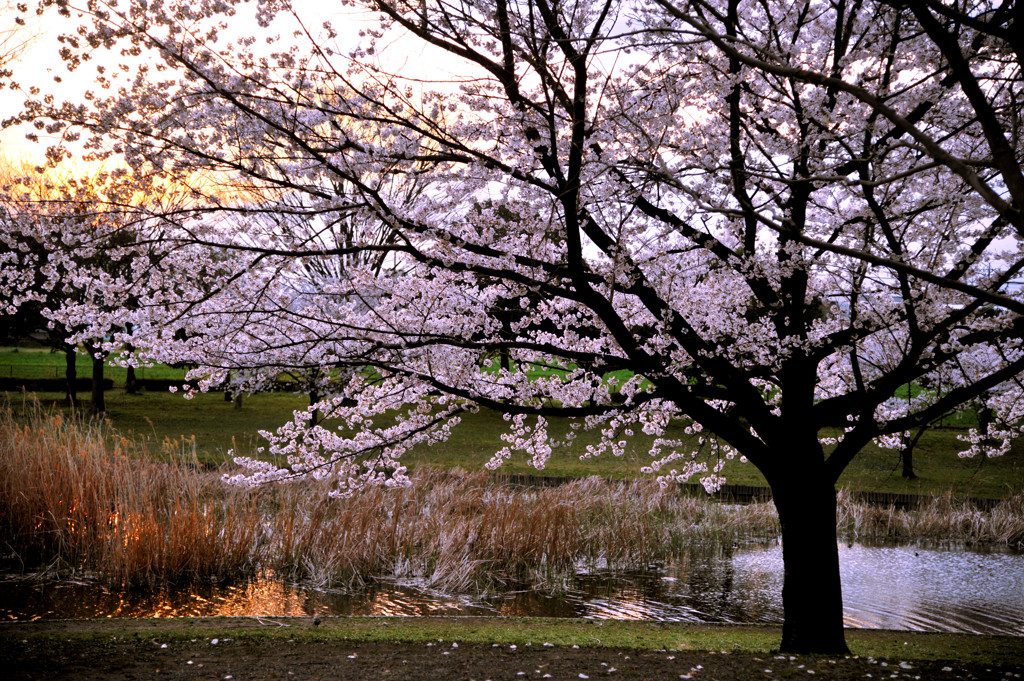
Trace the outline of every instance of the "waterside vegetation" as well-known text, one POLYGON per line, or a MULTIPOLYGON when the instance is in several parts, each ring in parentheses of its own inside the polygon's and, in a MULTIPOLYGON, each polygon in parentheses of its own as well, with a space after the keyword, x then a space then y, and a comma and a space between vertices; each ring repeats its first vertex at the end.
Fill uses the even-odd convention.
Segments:
MULTIPOLYGON (((83 421, 38 409, 28 415, 5 408, 0 416, 0 531, 26 571, 57 576, 89 575, 113 585, 142 586, 240 579, 264 572, 315 586, 353 586, 384 576, 418 577, 434 588, 481 591, 524 583, 556 590, 580 568, 639 568, 680 554, 695 544, 712 545, 778 538, 779 525, 772 503, 731 506, 661 488, 652 481, 610 482, 593 476, 555 488, 528 488, 496 483, 484 474, 418 467, 415 486, 396 490, 366 489, 347 499, 330 499, 314 481, 246 490, 223 485, 220 473, 179 458, 178 462, 149 461, 131 439, 119 435, 104 421, 83 421)), ((845 538, 911 539, 1024 546, 1024 493, 1009 497, 987 512, 946 494, 912 512, 863 506, 840 494, 839 531, 845 538)))

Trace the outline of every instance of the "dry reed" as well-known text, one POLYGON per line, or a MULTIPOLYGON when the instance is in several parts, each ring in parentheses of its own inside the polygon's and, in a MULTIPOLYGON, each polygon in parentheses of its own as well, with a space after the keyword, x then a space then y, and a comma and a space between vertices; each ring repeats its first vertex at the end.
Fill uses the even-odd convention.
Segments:
POLYGON ((276 491, 277 513, 269 521, 273 542, 273 568, 295 580, 337 584, 375 575, 417 577, 431 585, 448 589, 468 587, 483 588, 508 583, 555 584, 580 569, 603 567, 629 569, 672 558, 697 542, 736 540, 777 535, 778 527, 774 511, 764 505, 731 511, 711 502, 661 490, 653 481, 614 484, 593 477, 553 488, 521 488, 492 482, 484 473, 442 472, 427 469, 415 472, 416 485, 402 490, 369 490, 344 501, 331 500, 308 486, 281 487, 276 491))
POLYGON ((841 536, 848 540, 865 539, 896 541, 919 541, 961 544, 1001 544, 1016 548, 1024 548, 1024 492, 1018 493, 1005 499, 988 511, 980 509, 969 500, 956 497, 949 493, 933 496, 916 509, 898 509, 894 506, 874 506, 854 501, 848 491, 842 490, 838 496, 838 529, 841 536))
POLYGON ((172 583, 202 579, 223 580, 252 573, 259 553, 260 521, 247 494, 225 488, 211 475, 198 475, 184 465, 154 463, 135 457, 135 444, 114 434, 104 421, 85 422, 36 409, 22 422, 16 421, 8 408, 0 416, 0 534, 8 548, 30 567, 46 564, 56 573, 96 571, 108 582, 128 585, 172 583))
MULTIPOLYGON (((422 469, 414 473, 415 486, 397 490, 371 489, 345 500, 332 499, 314 482, 242 490, 221 484, 219 474, 188 465, 151 462, 132 442, 117 435, 104 423, 72 420, 37 409, 13 415, 10 408, 0 413, 0 537, 30 570, 49 565, 50 572, 88 572, 112 584, 148 585, 242 578, 264 570, 288 580, 323 586, 354 585, 381 577, 415 577, 432 586, 453 591, 486 590, 512 584, 558 587, 582 568, 636 569, 680 556, 695 544, 710 545, 778 537, 779 527, 773 504, 726 505, 664 489, 649 481, 610 483, 594 477, 553 488, 533 488, 495 483, 486 474, 422 469)), ((1024 545, 1024 495, 1016 495, 985 514, 946 495, 913 513, 852 503, 848 494, 840 493, 839 531, 845 538, 932 539, 1024 545)))

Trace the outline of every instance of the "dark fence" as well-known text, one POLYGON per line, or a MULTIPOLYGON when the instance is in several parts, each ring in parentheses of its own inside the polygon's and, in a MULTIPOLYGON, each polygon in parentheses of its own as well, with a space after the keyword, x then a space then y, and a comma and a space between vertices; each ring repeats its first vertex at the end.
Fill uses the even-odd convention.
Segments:
MULTIPOLYGON (((39 378, 7 377, 0 375, 0 392, 20 392, 24 390, 30 392, 64 392, 66 383, 62 373, 60 378, 39 378)), ((180 389, 187 383, 181 378, 174 379, 164 378, 136 378, 136 384, 137 388, 148 391, 159 392, 165 392, 172 387, 180 389)), ((90 372, 80 372, 76 380, 76 391, 91 391, 91 377, 90 372)), ((277 391, 295 391, 299 388, 292 382, 279 380, 271 389, 277 391)), ((116 385, 113 379, 105 378, 103 382, 105 391, 115 388, 124 389, 124 377, 118 377, 116 385)), ((212 388, 211 392, 218 392, 220 388, 212 388)))
MULTIPOLYGON (((899 493, 850 491, 851 496, 855 501, 876 506, 888 507, 892 506, 898 509, 914 509, 931 500, 933 496, 925 495, 899 493)), ((728 503, 746 503, 771 501, 772 497, 770 488, 761 486, 725 484, 712 498, 728 503)), ((494 474, 494 480, 509 484, 536 487, 555 487, 577 480, 571 477, 545 476, 522 474, 494 474)), ((989 510, 999 503, 999 499, 972 497, 965 497, 960 500, 969 502, 981 510, 989 510)), ((706 496, 707 492, 701 484, 679 484, 680 493, 697 496, 706 496)), ((616 483, 628 482, 622 479, 605 479, 609 482, 616 483)))
MULTIPOLYGON (((66 367, 62 364, 30 364, 0 365, 0 392, 19 392, 23 390, 30 392, 64 392, 66 385, 66 367)), ((147 367, 136 368, 136 385, 144 390, 165 391, 172 386, 180 387, 183 383, 182 379, 158 378, 147 376, 147 367)), ((77 392, 90 391, 92 386, 92 365, 78 363, 75 387, 77 392)), ((124 369, 114 368, 103 379, 103 390, 109 390, 115 387, 123 387, 126 378, 124 369)), ((166 375, 167 370, 160 371, 166 375)))
MULTIPOLYGON (((31 379, 61 379, 65 376, 66 368, 65 363, 34 363, 0 364, 0 379, 22 380, 31 379)), ((139 367, 135 369, 137 379, 148 379, 155 378, 147 374, 157 373, 166 375, 166 368, 139 367)), ((91 374, 92 368, 91 362, 77 362, 77 371, 80 376, 87 376, 91 374)), ((120 367, 108 366, 108 369, 113 369, 115 374, 123 378, 126 370, 120 367)))
MULTIPOLYGON (((19 392, 23 391, 32 392, 52 392, 57 393, 64 392, 67 384, 64 378, 57 379, 51 378, 13 378, 0 376, 0 392, 19 392)), ((80 392, 89 392, 92 387, 92 378, 79 376, 75 382, 75 391, 80 392)), ((113 388, 113 381, 109 379, 103 379, 103 390, 109 390, 113 388)))

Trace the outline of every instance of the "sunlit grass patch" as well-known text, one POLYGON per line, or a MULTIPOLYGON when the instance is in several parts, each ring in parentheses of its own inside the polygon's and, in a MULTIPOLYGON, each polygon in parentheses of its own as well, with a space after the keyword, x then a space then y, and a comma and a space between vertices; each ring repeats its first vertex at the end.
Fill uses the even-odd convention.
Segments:
MULTIPOLYGON (((763 656, 776 654, 782 629, 777 626, 719 624, 690 624, 632 621, 604 621, 552 618, 485 617, 325 617, 321 626, 313 627, 307 618, 275 618, 272 623, 254 618, 206 618, 108 619, 17 622, 0 629, 0 643, 33 643, 53 650, 70 641, 92 644, 105 653, 112 641, 138 641, 150 648, 155 640, 175 646, 198 642, 209 651, 212 639, 235 641, 263 657, 294 643, 324 643, 336 645, 359 642, 377 642, 422 647, 427 643, 451 642, 548 650, 555 656, 563 649, 578 646, 589 655, 600 655, 607 648, 673 652, 682 651, 753 656, 749 668, 756 674, 765 667, 763 656)), ((994 665, 1018 665, 1024 653, 1024 640, 1019 637, 856 629, 848 629, 845 634, 853 656, 898 662, 943 660, 994 665)), ((821 656, 800 656, 798 664, 829 666, 828 659, 821 656)), ((872 670, 876 679, 885 668, 878 665, 872 670)), ((803 669, 798 678, 810 678, 803 669)))

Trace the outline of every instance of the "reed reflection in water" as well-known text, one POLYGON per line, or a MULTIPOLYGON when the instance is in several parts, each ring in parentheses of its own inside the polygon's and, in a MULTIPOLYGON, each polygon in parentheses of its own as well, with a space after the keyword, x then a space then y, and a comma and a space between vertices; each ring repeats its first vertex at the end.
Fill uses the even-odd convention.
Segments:
MULTIPOLYGON (((194 587, 176 590, 118 592, 92 583, 35 584, 19 580, 0 581, 0 619, 129 617, 236 616, 275 617, 321 615, 374 616, 472 615, 594 618, 692 622, 781 622, 781 546, 770 544, 691 552, 674 563, 632 573, 617 572, 581 574, 562 592, 520 590, 483 596, 445 593, 425 588, 410 580, 382 581, 353 592, 308 589, 261 577, 241 585, 194 587)), ((983 633, 1024 636, 1024 555, 1005 552, 983 552, 853 544, 840 546, 846 623, 850 627, 983 633)))

